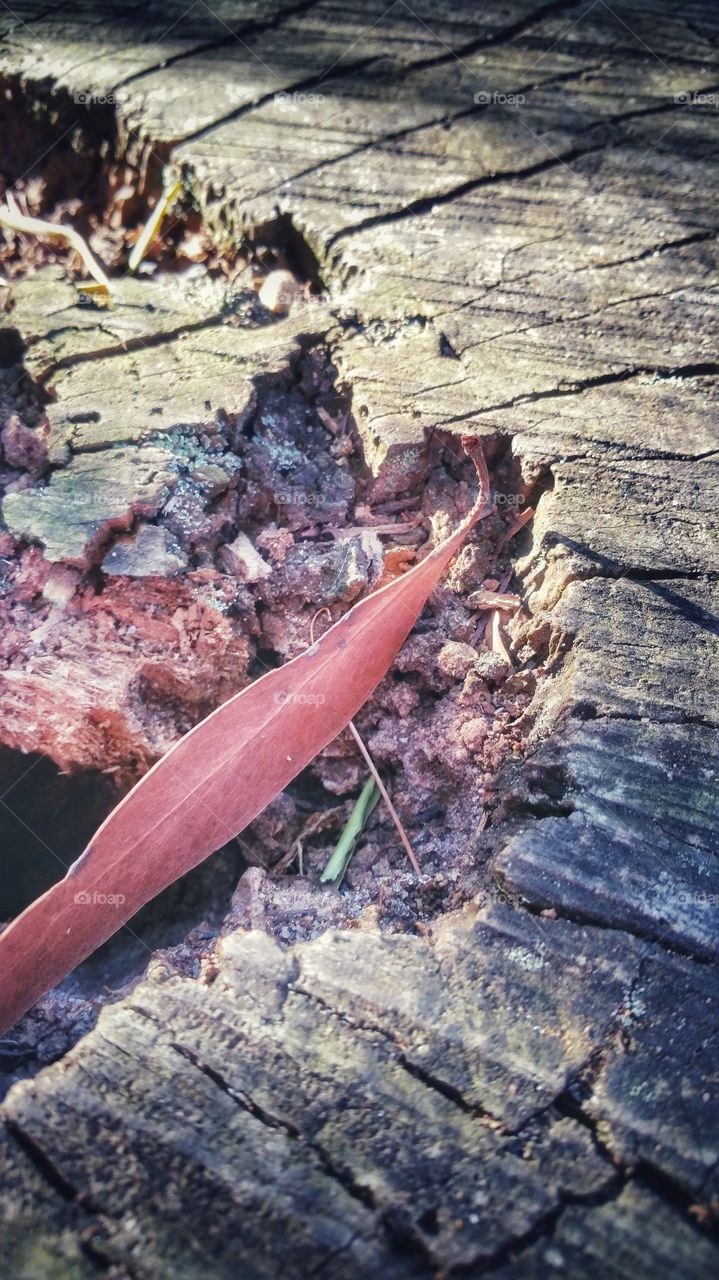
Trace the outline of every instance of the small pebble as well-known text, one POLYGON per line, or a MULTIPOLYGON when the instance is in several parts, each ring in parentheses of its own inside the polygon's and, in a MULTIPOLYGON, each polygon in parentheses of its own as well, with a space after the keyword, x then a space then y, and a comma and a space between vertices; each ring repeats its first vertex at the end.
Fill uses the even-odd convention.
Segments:
POLYGON ((510 675, 505 682, 504 687, 504 692, 510 696, 526 693, 533 693, 536 686, 536 678, 534 673, 530 671, 520 671, 510 675))
POLYGON ((479 656, 476 650, 466 643, 455 641, 448 641, 437 654, 437 668, 446 676, 458 680, 463 679, 476 662, 479 656))
POLYGON ((77 571, 59 564, 54 564, 43 587, 42 594, 44 599, 52 605, 64 607, 75 593, 82 575, 77 571))
POLYGON ((463 702, 472 702, 478 698, 486 701, 488 694, 487 686, 473 667, 467 673, 465 678, 461 696, 463 702))
POLYGON ((275 270, 270 273, 264 281, 259 291, 259 300, 261 304, 274 314, 284 314, 288 312, 292 303, 300 294, 302 290, 302 286, 288 270, 275 270))
POLYGON ((460 736, 465 747, 472 752, 478 752, 482 749, 488 733, 488 726, 486 720, 482 718, 474 718, 463 725, 460 731, 460 736))
POLYGON ((497 684, 502 680, 509 670, 507 662, 498 654, 491 650, 487 650, 478 654, 474 666, 477 673, 490 684, 497 684))

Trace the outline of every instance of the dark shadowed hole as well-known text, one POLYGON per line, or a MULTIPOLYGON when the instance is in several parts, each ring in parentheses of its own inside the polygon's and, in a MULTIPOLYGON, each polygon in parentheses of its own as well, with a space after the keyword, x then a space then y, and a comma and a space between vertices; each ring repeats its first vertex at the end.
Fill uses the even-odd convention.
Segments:
MULTIPOLYGON (((8 921, 64 876, 66 868, 78 857, 102 821, 121 797, 111 779, 99 773, 63 774, 49 758, 0 748, 0 922, 8 921)), ((233 891, 246 863, 234 842, 177 881, 150 903, 79 968, 69 981, 69 988, 89 996, 103 987, 116 987, 142 972, 153 950, 181 943, 190 930, 202 923, 210 935, 225 915, 233 891)))
POLYGON ((117 801, 118 794, 110 779, 100 774, 65 775, 46 757, 12 751, 6 747, 0 747, 0 913, 0 920, 10 919, 63 876, 65 868, 79 855, 95 829, 117 801))
POLYGON ((418 1224, 427 1234, 434 1235, 438 1234, 439 1228, 439 1224, 437 1210, 434 1206, 424 1211, 418 1220, 418 1224))
POLYGON ((24 355, 25 345, 18 330, 5 325, 0 331, 0 367, 7 368, 21 364, 24 355))

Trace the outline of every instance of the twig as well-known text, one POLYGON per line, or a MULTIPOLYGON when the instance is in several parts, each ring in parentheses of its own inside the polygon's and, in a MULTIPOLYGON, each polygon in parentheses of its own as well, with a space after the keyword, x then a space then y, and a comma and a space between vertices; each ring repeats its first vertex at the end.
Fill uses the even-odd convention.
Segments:
POLYGON ((296 858, 298 865, 298 873, 300 877, 304 877, 303 860, 303 853, 304 853, 302 840, 298 837, 293 844, 290 851, 290 856, 281 868, 278 864, 272 870, 276 874, 281 870, 285 870, 296 858))
POLYGON ((504 534, 499 543, 496 550, 497 555, 502 551, 504 547, 533 517, 536 511, 531 507, 527 507, 504 534))
POLYGON ((331 534, 335 539, 355 537, 363 533, 374 533, 378 535, 396 535, 416 532, 417 524, 408 522, 383 524, 379 522, 375 524, 358 525, 341 528, 326 525, 323 531, 331 534))
POLYGON ((421 878, 421 869, 418 863, 404 828, 372 759, 353 721, 349 720, 348 727, 361 752, 378 788, 393 821, 412 866, 418 878, 421 878))
POLYGON ((88 272, 102 289, 110 293, 110 281, 81 236, 73 228, 22 214, 15 206, 8 192, 5 206, 0 207, 0 224, 14 230, 28 233, 42 239, 55 238, 64 240, 81 258, 88 272))
POLYGON ((491 614, 491 646, 493 651, 497 653, 512 667, 512 661, 503 639, 501 631, 501 612, 498 610, 493 610, 491 614))
MULTIPOLYGON (((422 872, 405 830, 367 748, 354 723, 351 719, 347 726, 362 754, 390 815, 413 868, 418 878, 421 878, 422 872)), ((320 614, 325 612, 331 620, 331 613, 327 607, 323 607, 316 612, 311 621, 310 628, 310 641, 314 645, 314 629, 315 623, 320 614)))
POLYGON ((504 593, 481 589, 470 594, 467 600, 468 608, 479 610, 491 609, 503 612, 514 612, 521 606, 521 600, 516 594, 504 593))
POLYGON ((162 222, 169 207, 179 193, 183 185, 181 180, 177 180, 160 197, 138 240, 130 253, 128 260, 128 270, 134 273, 140 266, 148 249, 158 233, 162 222))
POLYGON ((310 623, 310 642, 313 646, 315 642, 314 630, 316 622, 321 614, 326 614, 331 625, 332 616, 330 609, 325 606, 318 609, 313 616, 310 623))

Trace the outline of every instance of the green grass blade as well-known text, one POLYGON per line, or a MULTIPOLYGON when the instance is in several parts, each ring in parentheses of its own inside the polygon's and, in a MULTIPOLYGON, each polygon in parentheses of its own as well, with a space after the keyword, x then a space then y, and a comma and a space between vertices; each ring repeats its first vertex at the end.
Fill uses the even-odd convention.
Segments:
POLYGON ((320 878, 323 883, 330 882, 338 887, 344 876, 357 843, 368 819, 381 796, 372 777, 365 784, 355 804, 338 842, 320 878))

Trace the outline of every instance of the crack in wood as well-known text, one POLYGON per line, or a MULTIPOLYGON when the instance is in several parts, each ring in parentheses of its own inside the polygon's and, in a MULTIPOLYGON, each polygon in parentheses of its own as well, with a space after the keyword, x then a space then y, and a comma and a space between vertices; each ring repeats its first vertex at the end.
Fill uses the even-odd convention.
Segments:
MULTIPOLYGON (((224 37, 199 44, 191 49, 169 56, 142 70, 131 74, 114 83, 110 89, 113 94, 159 71, 168 69, 197 56, 229 46, 234 42, 243 41, 247 38, 275 31, 292 18, 306 14, 320 4, 323 0, 299 0, 294 4, 288 4, 281 9, 271 18, 262 21, 251 20, 228 32, 224 37)), ((168 30, 174 30, 174 23, 168 30)), ((228 26, 223 20, 222 25, 228 26)))

